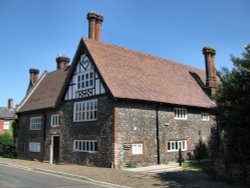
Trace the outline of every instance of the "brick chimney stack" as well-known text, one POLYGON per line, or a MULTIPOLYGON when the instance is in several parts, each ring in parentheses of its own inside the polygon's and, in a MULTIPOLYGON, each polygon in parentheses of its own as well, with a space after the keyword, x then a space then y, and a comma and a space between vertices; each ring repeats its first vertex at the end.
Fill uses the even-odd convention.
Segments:
POLYGON ((13 100, 14 99, 10 98, 8 100, 8 109, 12 110, 13 108, 13 100))
POLYGON ((57 70, 65 70, 67 68, 70 61, 70 58, 69 58, 64 55, 59 54, 57 58, 56 57, 57 66, 57 70))
POLYGON ((30 76, 30 81, 33 86, 38 80, 39 72, 39 71, 40 70, 32 68, 29 70, 30 76))
POLYGON ((101 27, 103 20, 103 16, 101 14, 94 12, 90 12, 87 14, 87 18, 89 22, 89 38, 92 39, 99 41, 101 40, 101 27))
POLYGON ((205 58, 206 72, 206 85, 208 89, 208 93, 211 97, 212 96, 215 94, 216 80, 217 76, 215 66, 215 58, 216 50, 214 48, 208 47, 204 47, 202 50, 205 58))

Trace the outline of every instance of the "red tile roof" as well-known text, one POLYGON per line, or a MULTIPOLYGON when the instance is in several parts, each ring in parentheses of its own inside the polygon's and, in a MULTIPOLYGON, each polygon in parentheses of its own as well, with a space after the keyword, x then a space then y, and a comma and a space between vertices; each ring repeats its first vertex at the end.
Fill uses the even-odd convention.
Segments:
MULTIPOLYGON (((201 107, 206 108, 210 108, 215 106, 214 102, 207 95, 192 74, 197 75, 204 84, 205 82, 205 72, 199 69, 143 53, 112 45, 102 42, 84 38, 82 40, 109 90, 115 98, 147 101, 156 102, 179 105, 201 107)), ((65 85, 71 77, 67 74, 73 74, 75 66, 71 66, 71 70, 59 70, 49 73, 46 71, 34 87, 24 99, 17 111, 18 113, 47 108, 56 107, 58 100, 63 100, 61 95, 67 87, 65 85)), ((75 60, 74 65, 79 61, 75 60)), ((84 46, 80 45, 80 49, 84 46)))
POLYGON ((157 102, 181 105, 209 108, 213 107, 215 104, 208 96, 194 78, 191 74, 195 74, 199 76, 201 80, 205 83, 205 71, 192 67, 147 54, 119 47, 102 42, 93 40, 87 38, 83 38, 83 42, 84 42, 102 77, 112 94, 115 98, 134 99, 157 102))
POLYGON ((30 92, 25 98, 18 109, 17 112, 23 112, 35 110, 40 109, 50 108, 51 107, 55 107, 59 96, 65 82, 65 79, 69 71, 68 70, 62 71, 64 70, 56 70, 58 71, 50 72, 51 73, 46 72, 44 73, 38 82, 30 92))

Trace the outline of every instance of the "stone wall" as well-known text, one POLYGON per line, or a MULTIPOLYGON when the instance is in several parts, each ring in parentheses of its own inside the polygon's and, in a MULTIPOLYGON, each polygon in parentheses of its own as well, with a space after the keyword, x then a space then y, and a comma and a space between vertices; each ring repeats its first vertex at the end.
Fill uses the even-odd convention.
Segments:
MULTIPOLYGON (((61 161, 64 162, 83 164, 91 166, 91 165, 107 167, 111 167, 112 163, 112 157, 113 130, 113 103, 108 97, 104 96, 98 98, 98 121, 77 122, 73 122, 73 111, 74 101, 64 102, 60 109, 63 114, 62 119, 62 124, 58 132, 61 136, 61 161), (98 149, 96 153, 78 152, 73 151, 73 140, 97 140, 98 145, 98 149)), ((51 135, 57 130, 54 128, 49 129, 49 134, 51 135)))
POLYGON ((78 122, 73 122, 73 112, 74 102, 81 101, 81 100, 68 101, 63 103, 58 109, 49 109, 35 113, 19 114, 18 146, 17 151, 19 158, 29 159, 33 160, 36 159, 42 161, 50 161, 50 148, 52 135, 59 136, 60 140, 59 158, 59 162, 68 163, 74 163, 87 165, 91 166, 91 165, 107 167, 111 167, 113 160, 113 151, 112 147, 113 141, 113 102, 106 96, 98 97, 98 120, 94 121, 78 122), (98 144, 98 149, 96 153, 80 152, 73 152, 73 140, 97 140, 98 144), (37 116, 42 116, 42 129, 38 131, 30 131, 29 128, 30 123, 29 122, 31 117, 35 117, 37 116), (41 152, 37 153, 28 152, 29 143, 30 141, 41 142, 41 152), (51 115, 55 114, 60 114, 60 126, 56 127, 51 127, 51 115), (44 138, 44 130, 47 132, 44 138))
POLYGON ((16 149, 18 158, 43 161, 43 156, 44 148, 43 150, 44 132, 44 119, 45 115, 41 110, 40 112, 28 113, 30 114, 24 113, 18 116, 17 138, 16 140, 17 144, 17 148, 16 149), (41 123, 42 122, 41 126, 41 130, 30 130, 30 118, 33 117, 37 117, 40 116, 42 117, 41 123), (40 142, 41 146, 41 152, 29 152, 29 142, 40 142))
POLYGON ((215 122, 214 117, 210 115, 210 121, 201 121, 201 113, 208 112, 206 109, 190 108, 186 108, 188 116, 187 120, 181 120, 175 119, 174 114, 174 106, 163 106, 159 108, 159 124, 161 156, 161 163, 165 163, 169 161, 178 161, 179 156, 179 152, 168 152, 167 147, 167 142, 175 140, 187 140, 187 150, 182 152, 183 159, 188 159, 194 157, 194 151, 200 140, 203 144, 207 144, 209 140, 211 132, 211 128, 215 126, 215 122))
POLYGON ((20 158, 36 159, 46 161, 50 161, 50 149, 52 136, 59 136, 60 139, 59 162, 68 163, 74 163, 92 166, 97 166, 110 167, 114 165, 116 167, 124 167, 130 163, 138 164, 143 166, 158 163, 167 163, 170 161, 177 161, 179 156, 177 151, 169 152, 167 148, 168 141, 187 140, 187 150, 182 152, 183 159, 187 159, 193 156, 193 151, 200 140, 206 144, 210 135, 210 129, 215 125, 214 119, 211 115, 209 121, 201 121, 201 112, 208 112, 204 109, 192 108, 187 108, 188 120, 176 120, 174 117, 174 106, 166 105, 160 105, 152 103, 146 103, 131 101, 114 101, 106 96, 98 96, 98 119, 95 121, 73 122, 73 113, 74 103, 82 100, 75 100, 63 102, 59 108, 55 109, 49 109, 34 113, 24 113, 19 116, 18 146, 17 151, 20 158), (73 144, 74 140, 97 140, 98 146, 97 152, 93 153, 73 151, 73 144), (42 116, 42 129, 39 131, 29 131, 30 120, 30 117, 35 117, 42 116), (28 151, 29 141, 41 142, 41 153, 33 153, 28 151), (132 144, 143 143, 143 154, 136 155, 132 154, 132 144), (60 114, 61 119, 60 126, 56 127, 51 127, 51 115, 60 114), (159 137, 160 156, 158 156, 157 145, 157 111, 158 113, 159 137))
POLYGON ((117 133, 119 138, 118 140, 120 149, 120 161, 121 167, 125 167, 128 163, 135 163, 143 166, 157 163, 157 153, 156 114, 158 109, 159 136, 160 152, 160 163, 167 163, 170 161, 177 161, 179 156, 177 152, 169 152, 167 149, 167 142, 175 140, 187 140, 187 151, 183 151, 182 155, 185 160, 193 156, 193 151, 200 140, 201 142, 207 143, 210 133, 211 128, 215 125, 214 118, 211 116, 209 121, 201 121, 201 113, 207 112, 207 110, 187 108, 188 118, 187 120, 176 120, 174 117, 174 106, 169 106, 161 105, 157 107, 155 104, 123 101, 125 102, 118 102, 117 107, 119 116, 117 133), (143 143, 143 155, 132 155, 132 150, 124 147, 126 145, 132 144, 134 143, 143 143))
POLYGON ((120 156, 119 154, 120 162, 120 167, 124 167, 130 163, 140 164, 141 165, 156 164, 157 160, 156 134, 156 129, 155 122, 156 122, 154 106, 149 105, 132 103, 128 102, 122 102, 117 104, 117 112, 119 117, 117 125, 118 125, 117 133, 118 135, 118 143, 120 150, 120 156), (131 144, 135 143, 143 143, 143 155, 133 155, 131 145, 131 144), (130 148, 126 149, 124 147, 128 143, 130 148))

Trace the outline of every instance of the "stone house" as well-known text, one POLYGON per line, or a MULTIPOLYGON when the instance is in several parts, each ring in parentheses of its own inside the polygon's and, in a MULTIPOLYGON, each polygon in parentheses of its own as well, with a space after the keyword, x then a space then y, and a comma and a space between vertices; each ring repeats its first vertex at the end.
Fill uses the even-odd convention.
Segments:
POLYGON ((209 98, 214 92, 217 77, 214 64, 215 49, 207 47, 203 48, 203 53, 205 57, 206 71, 147 54, 109 44, 101 41, 101 29, 103 17, 96 13, 91 12, 87 16, 89 23, 89 38, 81 38, 71 65, 69 65, 70 59, 64 55, 56 57, 57 69, 52 72, 45 72, 39 77, 39 71, 35 69, 30 69, 30 82, 26 96, 21 103, 17 111, 18 118, 17 153, 19 158, 35 159, 52 163, 73 163, 98 166, 121 168, 130 163, 135 163, 141 165, 158 164, 173 160, 178 160, 178 151, 182 150, 182 155, 185 159, 192 154, 197 143, 201 140, 206 142, 210 134, 210 130, 215 124, 215 120, 210 111, 216 104, 209 98))
POLYGON ((13 108, 13 99, 11 98, 9 98, 8 102, 8 106, 6 107, 0 107, 0 134, 8 133, 12 129, 12 125, 15 119, 15 108, 13 108))

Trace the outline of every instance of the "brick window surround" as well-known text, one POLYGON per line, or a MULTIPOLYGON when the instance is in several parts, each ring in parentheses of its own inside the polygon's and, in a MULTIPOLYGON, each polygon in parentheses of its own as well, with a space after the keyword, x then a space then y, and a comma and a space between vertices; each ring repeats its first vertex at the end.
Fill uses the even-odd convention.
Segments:
POLYGON ((132 146, 132 155, 143 155, 143 144, 141 143, 133 143, 132 146))

